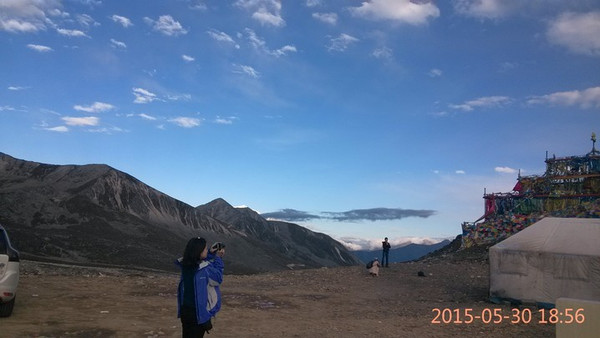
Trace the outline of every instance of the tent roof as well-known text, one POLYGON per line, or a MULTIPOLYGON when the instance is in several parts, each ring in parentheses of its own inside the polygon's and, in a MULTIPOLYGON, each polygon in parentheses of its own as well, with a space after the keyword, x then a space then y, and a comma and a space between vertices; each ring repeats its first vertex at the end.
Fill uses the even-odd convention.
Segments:
POLYGON ((600 219, 596 218, 562 218, 546 217, 503 241, 498 243, 490 248, 490 250, 503 250, 526 251, 560 253, 577 255, 596 256, 600 256, 600 219))

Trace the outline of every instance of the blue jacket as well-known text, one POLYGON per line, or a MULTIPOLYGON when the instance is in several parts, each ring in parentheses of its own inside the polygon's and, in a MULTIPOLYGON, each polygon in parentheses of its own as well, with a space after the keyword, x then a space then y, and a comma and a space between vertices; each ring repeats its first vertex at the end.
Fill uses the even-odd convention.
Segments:
MULTIPOLYGON (((206 322, 216 315, 221 306, 221 296, 219 286, 222 282, 224 265, 221 258, 213 254, 209 253, 207 259, 201 262, 194 276, 195 298, 197 322, 201 324, 206 322)), ((183 301, 183 290, 184 286, 182 273, 178 287, 177 302, 178 300, 178 319, 181 315, 181 309, 183 301)), ((181 269, 181 260, 177 260, 176 263, 181 269)))

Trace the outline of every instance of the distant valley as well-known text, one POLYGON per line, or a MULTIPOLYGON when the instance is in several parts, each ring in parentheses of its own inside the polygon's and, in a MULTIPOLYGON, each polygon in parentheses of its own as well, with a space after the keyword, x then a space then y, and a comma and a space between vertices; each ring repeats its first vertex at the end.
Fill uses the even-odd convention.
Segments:
MULTIPOLYGON (((429 244, 414 244, 414 243, 391 249, 389 253, 389 259, 390 263, 403 262, 414 260, 423 257, 429 253, 442 248, 451 243, 449 240, 445 240, 438 243, 427 245, 429 244)), ((382 259, 382 250, 360 250, 358 251, 351 251, 364 263, 369 262, 375 258, 382 259)))

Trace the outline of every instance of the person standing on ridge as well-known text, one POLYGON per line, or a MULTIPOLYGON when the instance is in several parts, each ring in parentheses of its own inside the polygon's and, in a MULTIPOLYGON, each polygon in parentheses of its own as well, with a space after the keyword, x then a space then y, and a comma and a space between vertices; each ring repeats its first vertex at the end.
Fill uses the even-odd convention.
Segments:
POLYGON ((390 242, 389 244, 388 239, 386 236, 383 242, 382 241, 382 246, 383 250, 382 257, 381 266, 384 267, 389 267, 389 251, 391 247, 390 242))

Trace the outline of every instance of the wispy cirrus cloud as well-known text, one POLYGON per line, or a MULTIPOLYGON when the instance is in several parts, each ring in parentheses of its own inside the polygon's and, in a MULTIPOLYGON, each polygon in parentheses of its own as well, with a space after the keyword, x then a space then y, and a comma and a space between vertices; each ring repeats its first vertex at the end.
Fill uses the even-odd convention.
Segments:
POLYGON ((71 117, 65 116, 67 117, 62 117, 62 119, 67 125, 74 126, 95 126, 99 124, 100 120, 98 117, 91 116, 89 117, 71 117))
POLYGON ((99 23, 93 19, 90 15, 86 14, 80 14, 76 16, 76 19, 79 24, 86 27, 96 26, 100 26, 100 23, 99 23))
POLYGON ((157 120, 157 118, 153 116, 143 113, 141 113, 137 115, 143 119, 152 121, 157 120))
POLYGON ((168 121, 174 124, 184 128, 190 128, 197 127, 201 125, 201 119, 189 117, 175 117, 177 118, 169 119, 168 121))
POLYGON ((443 75, 443 71, 439 69, 435 68, 432 68, 427 74, 428 76, 433 78, 440 77, 443 75))
POLYGON ((433 1, 423 0, 419 1, 411 0, 397 0, 393 1, 385 0, 369 0, 364 2, 358 7, 350 7, 349 10, 354 16, 374 20, 387 20, 414 25, 420 25, 427 24, 429 20, 439 17, 440 11, 433 1))
POLYGON ((544 104, 554 106, 578 106, 583 109, 596 108, 600 108, 600 87, 593 87, 583 90, 578 90, 558 92, 546 95, 530 97, 527 102, 529 104, 544 104))
POLYGON ((64 133, 69 131, 68 127, 64 126, 57 126, 55 127, 51 127, 43 128, 48 131, 59 132, 64 133))
POLYGON ((272 50, 268 48, 265 41, 255 33, 252 29, 246 28, 245 30, 247 38, 250 43, 255 49, 277 57, 286 55, 291 52, 297 52, 296 47, 292 45, 286 45, 278 49, 272 50))
POLYGON ((125 43, 111 38, 110 41, 112 46, 116 48, 120 48, 124 49, 128 47, 127 46, 125 43))
POLYGON ((177 21, 173 17, 169 15, 162 15, 156 20, 146 17, 144 19, 145 22, 152 27, 155 31, 159 32, 164 35, 169 36, 175 36, 184 35, 189 32, 177 21))
POLYGON ((228 117, 224 117, 218 116, 214 119, 214 123, 218 124, 222 124, 227 125, 233 124, 234 121, 237 120, 237 117, 232 116, 228 117))
POLYGON ((129 18, 122 16, 120 16, 115 14, 111 16, 111 20, 119 24, 125 28, 127 28, 134 25, 133 24, 132 22, 129 18))
POLYGON ((503 17, 512 12, 517 6, 515 1, 495 0, 455 0, 453 3, 455 12, 465 16, 483 19, 495 19, 503 17))
POLYGON ((393 50, 386 46, 375 49, 371 54, 372 56, 378 59, 389 60, 393 58, 393 50))
POLYGON ((503 96, 491 96, 487 97, 483 97, 467 101, 463 103, 459 104, 450 104, 449 107, 455 109, 466 111, 472 111, 479 108, 485 108, 498 107, 503 106, 508 104, 512 101, 509 97, 503 96))
POLYGON ((228 43, 234 45, 236 49, 239 49, 240 47, 231 36, 224 32, 215 30, 216 29, 212 29, 208 31, 207 30, 207 34, 213 39, 220 42, 228 43))
POLYGON ((359 41, 359 39, 347 34, 343 33, 341 33, 338 37, 334 38, 331 38, 328 45, 327 44, 327 49, 330 51, 338 52, 342 52, 346 50, 349 46, 359 41))
POLYGON ((28 89, 31 87, 23 86, 11 86, 7 87, 8 90, 15 91, 19 91, 28 89))
POLYGON ((154 93, 142 88, 133 88, 132 91, 133 95, 135 96, 134 103, 143 104, 150 103, 159 99, 158 98, 154 93))
POLYGON ((78 111, 81 111, 91 113, 97 113, 115 109, 115 106, 112 105, 107 103, 101 102, 95 102, 90 105, 75 105, 73 108, 78 111))
POLYGON ((50 47, 42 45, 32 44, 28 44, 27 46, 28 48, 38 52, 43 53, 52 51, 54 50, 50 47))
POLYGON ((75 30, 58 28, 57 31, 60 34, 64 36, 73 37, 89 37, 86 33, 80 30, 75 30))
POLYGON ((249 76, 253 78, 257 78, 260 77, 260 73, 253 68, 253 67, 246 65, 241 65, 233 64, 233 73, 242 74, 248 75, 249 76))

